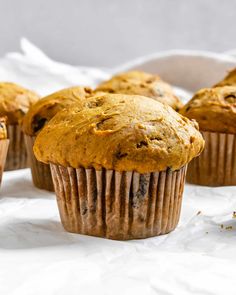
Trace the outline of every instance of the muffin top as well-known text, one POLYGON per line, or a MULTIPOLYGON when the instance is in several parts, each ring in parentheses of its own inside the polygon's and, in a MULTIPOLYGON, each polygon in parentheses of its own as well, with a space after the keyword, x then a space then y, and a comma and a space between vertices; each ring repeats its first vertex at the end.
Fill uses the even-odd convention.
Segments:
POLYGON ((161 80, 159 76, 139 71, 129 71, 131 72, 122 73, 115 76, 111 78, 111 79, 100 84, 96 89, 97 92, 120 93, 121 94, 137 95, 146 96, 156 100, 162 103, 165 103, 169 105, 177 111, 183 107, 182 103, 178 97, 174 95, 173 91, 170 85, 161 80))
POLYGON ((39 99, 39 96, 35 93, 16 84, 8 82, 1 82, 0 85, 0 116, 6 116, 7 118, 7 124, 11 124, 14 125, 19 123, 22 119, 27 111, 28 111, 29 107, 39 99))
POLYGON ((36 138, 34 150, 37 159, 45 163, 52 163, 74 168, 83 167, 88 168, 93 167, 97 169, 105 168, 120 171, 136 171, 140 173, 146 173, 156 171, 162 171, 168 169, 177 170, 187 163, 202 151, 204 143, 196 122, 188 119, 180 115, 167 105, 164 105, 147 97, 116 94, 104 94, 92 97, 85 101, 74 105, 69 108, 61 111, 43 128, 36 138))
POLYGON ((33 136, 37 134, 42 128, 56 113, 72 104, 77 102, 91 95, 92 91, 89 87, 69 87, 71 88, 64 89, 47 96, 43 98, 36 103, 31 107, 26 115, 23 120, 22 128, 24 133, 28 135, 33 136))
POLYGON ((203 89, 197 92, 193 97, 184 107, 180 112, 183 115, 191 119, 195 119, 199 124, 201 130, 206 131, 228 133, 236 134, 236 86, 223 86, 225 87, 220 87, 203 89))
POLYGON ((5 139, 7 138, 7 134, 6 123, 6 118, 4 117, 0 117, 0 140, 5 139))
POLYGON ((228 75, 221 81, 217 83, 214 87, 225 86, 234 86, 232 85, 236 86, 236 68, 234 69, 228 73, 228 75))

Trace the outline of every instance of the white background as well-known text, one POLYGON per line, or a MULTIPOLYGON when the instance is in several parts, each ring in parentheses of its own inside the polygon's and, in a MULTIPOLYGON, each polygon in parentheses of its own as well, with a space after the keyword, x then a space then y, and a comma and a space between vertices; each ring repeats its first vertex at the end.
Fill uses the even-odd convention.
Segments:
POLYGON ((235 18, 236 4, 235 0, 137 0, 40 0, 36 1, 28 0, 0 0, 0 56, 7 52, 19 50, 19 40, 23 35, 38 46, 51 57, 59 61, 80 65, 101 66, 115 66, 140 56, 163 50, 176 48, 209 50, 217 52, 222 52, 236 47, 235 37, 236 33, 235 18))

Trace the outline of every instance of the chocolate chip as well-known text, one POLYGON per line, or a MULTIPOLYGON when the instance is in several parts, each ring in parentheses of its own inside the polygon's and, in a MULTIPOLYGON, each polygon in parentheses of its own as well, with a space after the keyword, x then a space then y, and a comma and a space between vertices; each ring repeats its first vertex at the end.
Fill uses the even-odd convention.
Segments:
POLYGON ((147 192, 148 188, 149 180, 148 182, 148 177, 142 174, 140 176, 139 188, 135 195, 134 196, 132 203, 132 207, 135 208, 139 208, 140 204, 140 203, 144 198, 147 192))
POLYGON ((37 114, 34 118, 33 123, 32 121, 32 126, 33 130, 35 133, 42 129, 47 121, 47 119, 45 118, 43 118, 38 115, 37 114))
POLYGON ((148 145, 149 144, 145 141, 141 141, 135 146, 138 148, 142 148, 143 146, 147 147, 148 145))
POLYGON ((192 107, 188 106, 185 111, 188 112, 191 108, 192 107))
POLYGON ((159 141, 163 139, 160 137, 150 137, 150 140, 153 141, 159 141))
POLYGON ((145 175, 140 175, 140 184, 139 189, 137 193, 138 194, 142 197, 144 197, 147 191, 147 187, 148 181, 145 175))
POLYGON ((127 153, 123 153, 120 151, 118 151, 115 155, 115 156, 117 159, 121 159, 127 156, 128 154, 127 153))
POLYGON ((195 137, 191 136, 190 137, 190 141, 191 145, 195 140, 195 137))
POLYGON ((83 208, 82 209, 82 215, 85 215, 87 212, 89 210, 85 207, 83 208))

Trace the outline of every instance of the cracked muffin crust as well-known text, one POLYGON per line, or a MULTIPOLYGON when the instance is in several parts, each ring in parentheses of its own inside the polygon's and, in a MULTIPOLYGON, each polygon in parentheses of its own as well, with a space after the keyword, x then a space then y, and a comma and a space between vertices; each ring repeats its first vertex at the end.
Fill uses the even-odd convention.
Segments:
POLYGON ((173 170, 179 169, 189 162, 192 158, 197 156, 202 151, 204 143, 196 122, 188 119, 180 115, 167 105, 164 105, 147 97, 134 95, 110 94, 105 94, 92 97, 58 113, 43 129, 37 136, 34 147, 34 152, 38 160, 47 163, 57 164, 67 167, 80 168, 78 167, 101 169, 101 168, 112 169, 119 171, 135 171, 142 173, 157 171, 163 171, 169 168, 173 170))
POLYGON ((195 119, 199 124, 200 130, 206 131, 236 134, 236 86, 223 86, 225 87, 208 88, 202 89, 196 93, 193 97, 184 107, 180 112, 183 115, 191 119, 195 119))
POLYGON ((0 85, 0 115, 2 116, 6 116, 7 118, 7 124, 12 125, 17 125, 22 119, 28 110, 30 106, 34 104, 40 98, 37 94, 14 83, 6 82, 1 82, 0 85))
POLYGON ((23 121, 22 128, 24 133, 31 136, 35 136, 43 127, 56 113, 65 108, 70 106, 72 104, 91 96, 92 90, 88 87, 82 87, 76 86, 78 87, 72 87, 64 89, 49 95, 45 97, 40 100, 30 108, 23 121))
POLYGON ((159 76, 139 71, 129 71, 131 72, 122 73, 114 76, 109 80, 102 83, 97 87, 95 91, 100 92, 104 92, 121 94, 146 96, 158 101, 162 103, 166 103, 167 104, 177 111, 183 107, 181 100, 176 96, 174 94, 172 87, 161 79, 159 76))

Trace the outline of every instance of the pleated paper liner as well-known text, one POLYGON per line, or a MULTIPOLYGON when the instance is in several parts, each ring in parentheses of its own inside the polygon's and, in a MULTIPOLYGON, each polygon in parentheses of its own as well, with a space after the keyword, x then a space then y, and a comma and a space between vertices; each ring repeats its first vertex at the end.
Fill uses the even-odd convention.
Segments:
POLYGON ((34 155, 33 151, 33 147, 35 139, 35 137, 32 137, 25 134, 24 136, 25 138, 25 142, 29 159, 31 169, 32 179, 35 186, 40 189, 44 189, 50 191, 54 191, 54 190, 51 173, 49 165, 43 163, 38 161, 34 155))
POLYGON ((65 229, 70 232, 107 238, 112 239, 122 240, 146 238, 168 233, 176 228, 178 223, 180 214, 186 170, 186 166, 177 171, 172 171, 169 169, 165 172, 160 172, 141 174, 134 172, 119 172, 112 170, 101 170, 78 168, 80 169, 66 168, 58 165, 50 164, 54 183, 61 220, 65 229))
POLYGON ((7 133, 10 140, 8 152, 5 167, 5 171, 7 171, 21 169, 29 167, 29 166, 26 149, 24 140, 24 136, 19 125, 7 125, 7 133))
POLYGON ((2 181, 2 177, 4 169, 6 159, 9 145, 9 139, 1 139, 0 142, 0 185, 2 181))
POLYGON ((209 186, 217 186, 236 185, 236 137, 234 134, 230 134, 213 132, 207 132, 203 131, 202 134, 205 140, 205 147, 203 151, 199 157, 193 159, 188 165, 187 182, 194 184, 204 185, 209 186))

